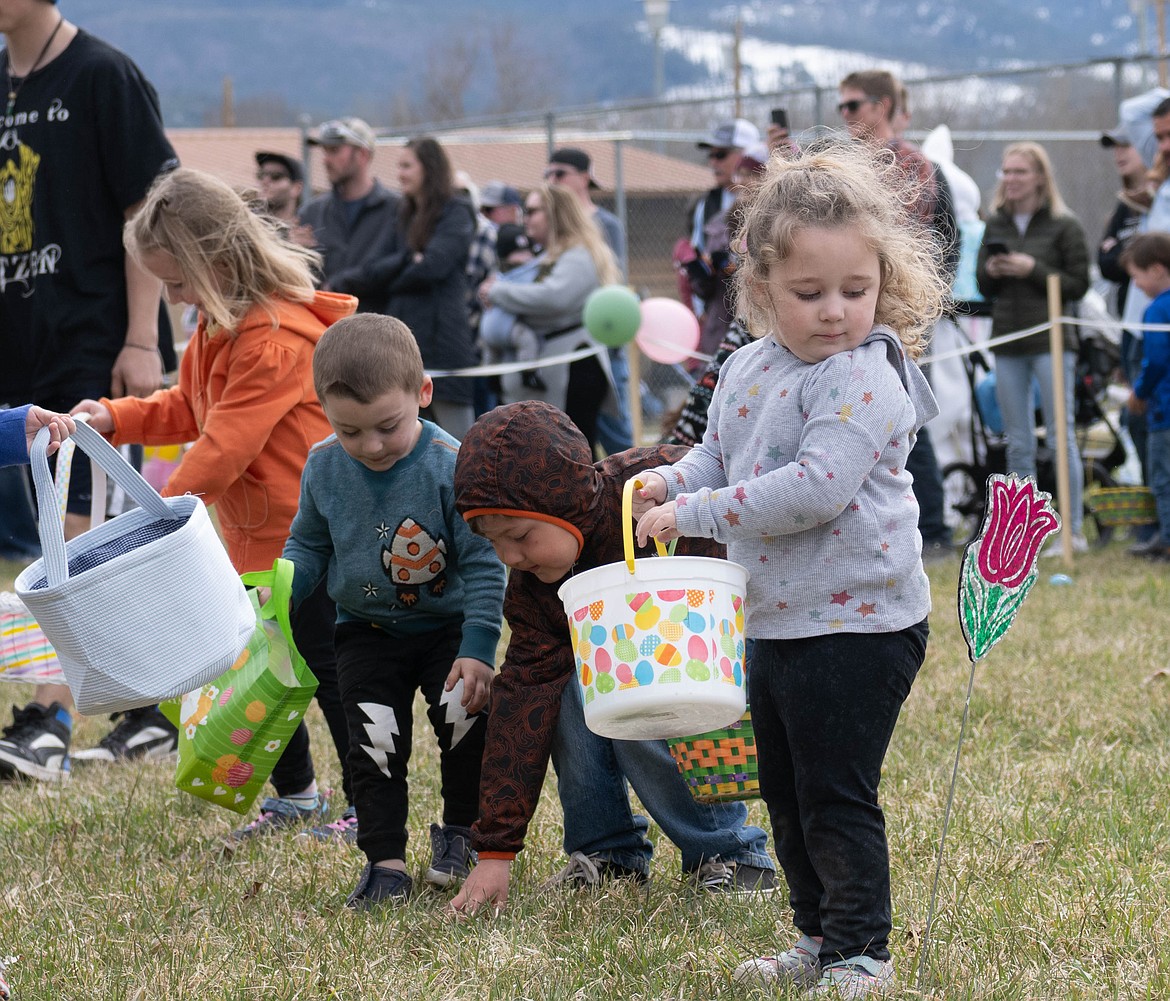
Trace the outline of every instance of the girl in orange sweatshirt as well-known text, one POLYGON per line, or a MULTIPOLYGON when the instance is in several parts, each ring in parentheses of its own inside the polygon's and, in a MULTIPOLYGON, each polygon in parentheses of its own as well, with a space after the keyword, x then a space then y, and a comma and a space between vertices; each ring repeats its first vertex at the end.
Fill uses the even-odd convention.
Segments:
MULTIPOLYGON (((238 572, 268 569, 281 553, 298 503, 300 477, 310 446, 332 433, 313 388, 311 360, 316 343, 328 325, 355 312, 355 298, 314 290, 315 253, 283 240, 269 220, 255 214, 231 187, 209 174, 183 167, 157 179, 139 212, 126 224, 124 240, 128 253, 162 282, 168 302, 195 305, 199 323, 181 361, 178 384, 149 396, 81 401, 72 413, 89 415, 90 425, 120 443, 155 445, 192 443, 161 493, 167 496, 195 493, 215 509, 230 558, 238 572)), ((233 837, 247 837, 323 817, 328 805, 318 791, 303 722, 271 776, 278 796, 264 800, 259 817, 233 837)), ((332 643, 334 611, 323 586, 294 611, 295 641, 319 681, 317 695, 346 773, 347 731, 337 689, 332 643)), ((161 731, 157 746, 170 750, 175 742, 157 709, 134 710, 94 749, 73 755, 75 760, 116 760, 154 750, 142 739, 144 730, 161 731)))

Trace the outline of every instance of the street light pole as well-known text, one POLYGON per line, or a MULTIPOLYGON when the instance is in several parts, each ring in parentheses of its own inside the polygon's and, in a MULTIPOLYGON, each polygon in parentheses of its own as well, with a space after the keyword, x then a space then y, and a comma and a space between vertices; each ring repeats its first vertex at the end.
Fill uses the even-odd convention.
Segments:
POLYGON ((653 46, 653 97, 655 101, 661 101, 664 89, 664 55, 662 47, 662 32, 668 21, 670 4, 674 0, 642 0, 645 19, 652 38, 653 46))

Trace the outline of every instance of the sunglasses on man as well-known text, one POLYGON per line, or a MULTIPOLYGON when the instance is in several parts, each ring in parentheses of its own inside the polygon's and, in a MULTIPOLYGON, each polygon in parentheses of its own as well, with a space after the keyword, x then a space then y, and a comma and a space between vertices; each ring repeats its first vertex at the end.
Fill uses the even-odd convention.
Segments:
POLYGON ((841 102, 837 106, 838 113, 842 115, 846 114, 855 115, 864 104, 870 103, 875 104, 880 103, 880 99, 868 96, 863 99, 853 99, 841 102))

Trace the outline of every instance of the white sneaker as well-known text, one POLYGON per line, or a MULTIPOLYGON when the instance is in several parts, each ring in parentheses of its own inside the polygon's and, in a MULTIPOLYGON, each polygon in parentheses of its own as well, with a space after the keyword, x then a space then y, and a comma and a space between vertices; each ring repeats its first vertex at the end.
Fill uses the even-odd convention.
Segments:
POLYGON ((813 988, 809 995, 842 999, 846 1001, 882 994, 892 988, 894 976, 893 964, 889 961, 879 961, 867 956, 857 956, 825 966, 822 970, 820 980, 813 988))
MULTIPOLYGON (((1058 532, 1050 538, 1047 544, 1040 554, 1042 558, 1063 556, 1062 534, 1058 532)), ((1075 533, 1071 535, 1072 545, 1072 552, 1077 553, 1088 553, 1090 546, 1084 535, 1079 533, 1075 533)))
POLYGON ((784 986, 808 987, 816 983, 821 977, 819 958, 821 939, 803 935, 792 947, 781 954, 750 959, 738 965, 733 974, 734 982, 744 985, 758 985, 771 989, 784 986))

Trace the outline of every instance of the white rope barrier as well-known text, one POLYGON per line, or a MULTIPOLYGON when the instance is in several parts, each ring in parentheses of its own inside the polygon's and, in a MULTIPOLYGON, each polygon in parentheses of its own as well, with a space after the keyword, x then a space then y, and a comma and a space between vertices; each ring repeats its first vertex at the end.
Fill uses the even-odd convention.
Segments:
MULTIPOLYGON (((600 354, 608 349, 603 345, 597 344, 592 347, 579 349, 565 354, 543 357, 525 362, 506 362, 449 370, 427 370, 427 374, 434 378, 462 378, 510 374, 569 363, 600 354)), ((985 349, 990 350, 1002 345, 1047 331, 1053 326, 1050 321, 1031 327, 919 359, 918 364, 923 367, 933 363, 966 356, 985 349)), ((1134 326, 1120 321, 1061 316, 1060 324, 1090 327, 1097 329, 1124 330, 1134 326)), ((642 338, 648 342, 672 349, 683 357, 709 363, 714 356, 695 351, 681 351, 674 343, 653 338, 642 338)), ((1170 331, 1170 324, 1153 324, 1141 323, 1141 330, 1170 331)))

